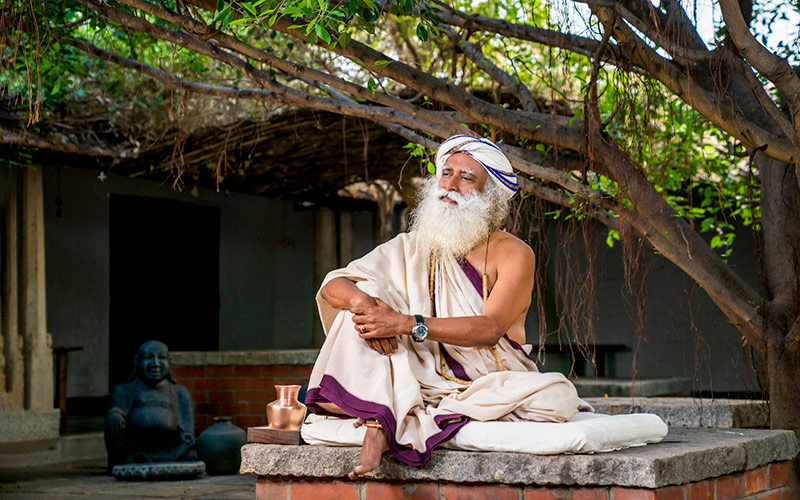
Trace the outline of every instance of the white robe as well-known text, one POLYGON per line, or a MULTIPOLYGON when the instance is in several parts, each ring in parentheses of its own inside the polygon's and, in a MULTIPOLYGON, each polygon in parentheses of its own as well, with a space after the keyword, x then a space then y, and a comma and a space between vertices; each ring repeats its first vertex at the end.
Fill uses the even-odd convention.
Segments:
MULTIPOLYGON (((495 347, 505 370, 499 371, 495 357, 489 348, 446 345, 432 341, 414 342, 409 335, 400 336, 398 353, 387 356, 375 352, 356 334, 350 311, 333 308, 317 294, 317 299, 322 323, 327 336, 311 375, 306 403, 314 413, 347 415, 378 420, 388 435, 391 454, 409 465, 423 465, 429 461, 433 448, 451 437, 471 419, 482 421, 532 421, 566 422, 578 411, 592 409, 579 398, 573 385, 561 373, 540 373, 521 347, 504 336, 495 347), (472 381, 469 385, 450 380, 441 375, 440 361, 443 349, 449 376, 472 381)), ((333 271, 326 276, 323 285, 337 277, 351 279, 365 293, 381 299, 398 312, 430 316, 429 279, 429 257, 419 252, 414 232, 401 234, 344 268, 333 271)), ((435 292, 435 306, 438 317, 476 316, 484 312, 478 274, 468 263, 462 264, 451 258, 437 260, 435 292)), ((524 316, 510 330, 517 331, 523 328, 524 316)))

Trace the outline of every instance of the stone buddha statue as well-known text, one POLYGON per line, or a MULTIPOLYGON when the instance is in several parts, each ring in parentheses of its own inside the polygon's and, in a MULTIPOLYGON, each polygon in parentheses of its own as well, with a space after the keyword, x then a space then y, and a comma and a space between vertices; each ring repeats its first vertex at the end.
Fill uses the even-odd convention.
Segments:
POLYGON ((105 427, 105 440, 109 461, 108 468, 121 464, 184 461, 197 459, 195 448, 193 409, 191 398, 187 389, 176 383, 171 372, 169 352, 166 345, 157 341, 149 341, 140 346, 134 358, 134 372, 128 381, 113 388, 110 398, 111 408, 107 411, 105 427))

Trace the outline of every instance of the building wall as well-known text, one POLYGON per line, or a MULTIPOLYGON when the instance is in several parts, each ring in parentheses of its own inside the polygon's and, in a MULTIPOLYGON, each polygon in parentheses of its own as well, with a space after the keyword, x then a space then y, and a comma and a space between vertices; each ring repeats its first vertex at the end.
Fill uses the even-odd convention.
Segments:
MULTIPOLYGON (((693 390, 726 393, 761 392, 750 364, 750 349, 740 347, 741 335, 700 287, 679 268, 665 258, 652 253, 639 261, 642 266, 652 257, 646 294, 646 318, 643 338, 637 348, 635 321, 635 303, 629 295, 623 294, 624 282, 623 258, 620 242, 609 249, 605 242, 606 230, 602 227, 597 230, 593 244, 597 259, 597 306, 595 310, 596 340, 597 345, 624 345, 625 349, 608 357, 608 376, 626 379, 634 377, 641 379, 683 376, 692 379, 693 390)), ((747 228, 739 228, 729 261, 730 266, 752 286, 757 287, 758 279, 754 256, 752 232, 747 228)), ((568 373, 570 369, 570 356, 566 349, 559 350, 557 336, 549 335, 546 345, 543 370, 568 373)), ((571 256, 558 255, 538 256, 547 260, 548 288, 553 289, 556 259, 574 258, 585 262, 586 256, 578 250, 571 256)), ((531 310, 526 323, 528 341, 537 347, 539 317, 531 310)), ((555 248, 555 229, 548 225, 541 232, 547 234, 551 248, 555 248)), ((551 312, 548 318, 548 328, 554 330, 556 318, 551 299, 547 302, 551 312)), ((592 367, 586 366, 586 376, 593 377, 592 367)))
POLYGON ((102 180, 96 171, 66 168, 46 167, 45 172, 45 227, 48 328, 53 337, 53 346, 83 346, 83 350, 70 353, 68 397, 104 396, 108 393, 109 325, 109 198, 113 194, 166 198, 217 207, 220 211, 220 349, 267 349, 287 346, 311 347, 312 322, 316 320, 313 298, 313 211, 294 210, 292 202, 238 194, 220 193, 184 185, 182 193, 169 185, 110 174, 102 180), (56 198, 62 201, 60 218, 56 214, 56 198))

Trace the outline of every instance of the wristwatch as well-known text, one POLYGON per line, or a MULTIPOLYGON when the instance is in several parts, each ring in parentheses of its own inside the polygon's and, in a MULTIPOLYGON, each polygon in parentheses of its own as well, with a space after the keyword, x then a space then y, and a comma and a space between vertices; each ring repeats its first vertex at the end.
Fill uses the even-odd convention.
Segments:
POLYGON ((424 323, 422 315, 414 315, 416 322, 415 326, 411 330, 412 337, 415 342, 424 342, 426 338, 428 333, 428 329, 424 323))

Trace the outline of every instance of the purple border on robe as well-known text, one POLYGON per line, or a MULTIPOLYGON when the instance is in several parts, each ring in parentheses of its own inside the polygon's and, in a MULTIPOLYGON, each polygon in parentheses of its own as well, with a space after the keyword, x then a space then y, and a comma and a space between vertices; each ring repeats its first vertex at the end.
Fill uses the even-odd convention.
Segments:
POLYGON ((473 380, 467 375, 465 370, 461 364, 450 355, 443 343, 439 342, 440 351, 443 355, 446 363, 449 368, 453 372, 454 376, 462 380, 469 381, 473 380))
POLYGON ((351 394, 333 377, 326 374, 322 378, 318 387, 309 389, 304 403, 316 414, 332 414, 317 406, 321 403, 331 403, 352 416, 368 419, 375 419, 380 423, 388 438, 390 452, 399 460, 409 465, 420 466, 427 464, 430 460, 433 449, 440 444, 452 438, 454 434, 470 421, 469 417, 459 414, 441 415, 434 417, 434 422, 442 430, 426 439, 426 450, 422 452, 400 444, 395 440, 396 419, 390 408, 384 405, 360 399, 351 394))
MULTIPOLYGON (((482 297, 483 295, 483 285, 481 275, 469 261, 465 259, 460 259, 458 262, 466 275, 475 288, 478 294, 482 297)), ((529 358, 528 353, 523 349, 521 345, 509 338, 505 333, 503 337, 509 342, 512 347, 520 351, 527 358, 529 358)), ((455 368, 451 365, 449 355, 446 357, 447 363, 455 373, 455 368)), ((458 365, 462 372, 464 368, 458 365)), ((453 358, 452 362, 458 364, 453 358)), ((463 377, 456 375, 460 378, 464 378, 463 377)))

